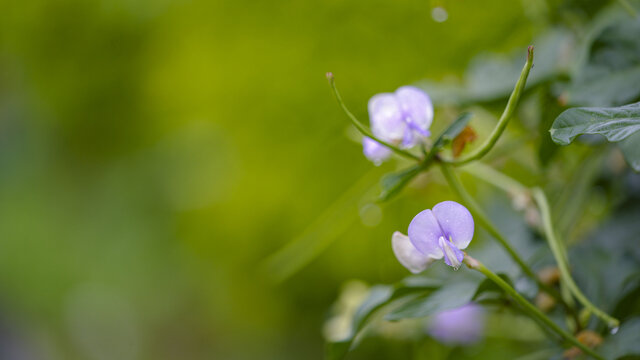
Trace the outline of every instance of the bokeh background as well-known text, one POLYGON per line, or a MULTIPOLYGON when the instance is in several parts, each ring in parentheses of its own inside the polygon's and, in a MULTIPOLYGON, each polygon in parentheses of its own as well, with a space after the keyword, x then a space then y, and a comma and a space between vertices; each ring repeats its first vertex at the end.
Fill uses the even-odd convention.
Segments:
MULTIPOLYGON (((19 1, 1 0, 0 5, 0 359, 320 359, 323 352, 323 324, 343 285, 356 278, 368 283, 392 283, 407 274, 390 252, 390 233, 406 227, 411 216, 447 196, 444 184, 408 191, 415 195, 384 205, 370 204, 380 175, 397 167, 393 162, 376 169, 361 154, 357 138, 331 94, 324 73, 332 70, 346 102, 360 118, 366 119, 366 102, 372 95, 422 80, 443 81, 459 78, 476 53, 522 51, 534 39, 559 1, 455 0, 277 1, 187 0, 19 1), (432 15, 434 7, 446 8, 446 21, 441 14, 432 15)), ((381 358, 393 358, 393 345, 376 353, 381 358)))

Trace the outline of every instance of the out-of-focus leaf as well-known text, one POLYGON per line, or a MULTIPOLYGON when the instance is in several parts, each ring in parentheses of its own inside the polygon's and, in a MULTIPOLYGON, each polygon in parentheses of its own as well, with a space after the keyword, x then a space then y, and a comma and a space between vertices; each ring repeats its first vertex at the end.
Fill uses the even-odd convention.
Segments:
POLYGON ((640 95, 640 89, 637 85, 640 81, 640 22, 628 16, 612 17, 609 24, 598 33, 588 45, 586 60, 583 65, 578 71, 573 82, 567 91, 569 103, 573 105, 604 106, 621 105, 636 100, 640 95))
POLYGON ((537 129, 540 136, 538 148, 538 158, 542 166, 546 166, 555 155, 559 147, 550 137, 547 132, 551 127, 555 119, 565 108, 552 93, 550 88, 545 87, 541 92, 538 101, 538 107, 540 111, 540 116, 537 129))
POLYGON ((403 304, 386 315, 385 319, 393 321, 410 318, 415 318, 428 316, 443 311, 456 308, 466 304, 472 299, 477 287, 477 282, 466 281, 450 282, 434 292, 418 297, 403 304))
POLYGON ((621 150, 628 164, 636 171, 640 171, 640 132, 637 132, 618 143, 618 146, 621 150))
POLYGON ((356 337, 366 324, 368 319, 372 316, 374 312, 393 301, 406 296, 413 296, 420 293, 426 293, 443 285, 440 281, 420 276, 411 276, 396 285, 377 285, 372 288, 368 296, 358 308, 352 319, 350 334, 340 341, 327 343, 325 357, 328 360, 335 360, 342 359, 348 352, 351 348, 356 337))
POLYGON ((396 195, 416 176, 420 173, 422 169, 422 165, 415 165, 396 173, 392 173, 384 175, 381 181, 382 192, 379 197, 379 201, 387 201, 392 198, 396 195))
POLYGON ((608 359, 617 359, 625 356, 636 355, 636 356, 640 355, 640 317, 637 317, 624 321, 621 325, 617 333, 608 336, 598 350, 603 355, 608 359))
POLYGON ((374 167, 359 179, 359 180, 343 193, 328 207, 319 215, 317 219, 300 234, 275 253, 268 257, 261 265, 274 282, 284 281, 304 267, 317 257, 357 220, 357 210, 354 205, 361 198, 374 186, 379 175, 380 168, 374 167))
POLYGON ((627 161, 636 171, 640 171, 640 136, 636 134, 640 133, 640 102, 623 106, 608 108, 601 107, 568 109, 558 116, 551 127, 550 132, 553 141, 561 145, 566 145, 572 142, 578 135, 597 134, 605 136, 609 142, 620 142, 620 147, 624 154, 627 161))
MULTIPOLYGON (((490 293, 497 294, 500 298, 505 292, 497 285, 492 281, 488 279, 484 279, 477 288, 472 298, 475 302, 483 299, 490 293)), ((497 275, 510 285, 513 287, 513 283, 507 275, 503 273, 498 273, 497 275)))
POLYGON ((601 307, 604 311, 611 312, 624 297, 631 291, 628 280, 638 271, 637 265, 640 260, 640 249, 638 245, 638 234, 640 234, 640 207, 636 206, 617 213, 606 223, 590 235, 583 242, 569 249, 570 262, 572 266, 572 272, 576 281, 587 297, 597 306, 601 307))
MULTIPOLYGON (((506 98, 510 95, 519 76, 525 61, 525 53, 522 48, 509 55, 481 54, 472 60, 466 72, 463 84, 439 84, 425 81, 417 85, 429 93, 435 105, 458 105, 462 104, 493 101, 506 98)), ((535 63, 527 82, 527 89, 542 82, 567 73, 574 53, 574 38, 568 30, 561 28, 556 28, 545 33, 533 41, 536 51, 535 63)))

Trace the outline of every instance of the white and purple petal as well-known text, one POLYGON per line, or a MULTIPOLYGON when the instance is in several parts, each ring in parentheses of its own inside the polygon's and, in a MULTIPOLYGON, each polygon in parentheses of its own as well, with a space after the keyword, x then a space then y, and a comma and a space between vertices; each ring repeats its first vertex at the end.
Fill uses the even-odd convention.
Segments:
POLYGON ((427 209, 417 214, 410 223, 408 230, 408 235, 413 245, 421 252, 426 255, 435 259, 439 259, 443 257, 443 251, 439 244, 439 238, 443 236, 443 232, 436 218, 431 210, 427 209))
POLYGON ((395 93, 398 102, 401 108, 406 123, 414 130, 424 136, 429 136, 429 128, 432 122, 434 113, 431 100, 425 92, 418 88, 411 86, 404 86, 397 89, 395 93))
POLYGON ((392 236, 392 247, 395 255, 400 263, 411 272, 415 274, 419 273, 425 270, 435 259, 425 255, 416 249, 409 239, 409 237, 397 231, 392 236))
POLYGON ((480 340, 484 333, 486 319, 484 309, 480 306, 473 303, 469 303, 458 308, 441 312, 435 315, 431 320, 428 331, 434 338, 444 343, 467 345, 472 344, 480 340))
POLYGON ((390 149, 374 140, 368 137, 363 137, 363 152, 365 156, 377 166, 390 157, 392 153, 390 149))
POLYGON ((438 204, 433 207, 433 213, 443 232, 445 239, 449 240, 459 249, 465 249, 472 240, 474 232, 474 223, 473 218, 469 211, 462 205, 453 201, 445 201, 438 204))
POLYGON ((445 263, 449 266, 453 267, 456 271, 460 267, 464 258, 464 253, 449 241, 443 237, 439 237, 439 247, 443 250, 445 263))
POLYGON ((402 110, 394 94, 386 93, 382 93, 374 96, 369 100, 368 107, 369 112, 371 129, 374 135, 382 140, 392 142, 399 142, 403 140, 407 126, 403 114, 402 110))

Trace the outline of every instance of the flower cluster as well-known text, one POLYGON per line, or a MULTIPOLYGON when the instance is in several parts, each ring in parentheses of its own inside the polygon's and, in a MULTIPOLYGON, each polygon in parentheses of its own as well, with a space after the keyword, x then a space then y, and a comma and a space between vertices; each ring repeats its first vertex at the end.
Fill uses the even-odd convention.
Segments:
POLYGON ((417 214, 410 223, 407 236, 399 232, 395 232, 392 237, 392 247, 395 254, 400 263, 413 273, 419 273, 426 269, 431 262, 444 257, 445 263, 457 270, 461 266, 464 256, 462 249, 466 248, 472 240, 474 232, 474 223, 472 215, 463 205, 453 201, 444 201, 434 206, 432 210, 428 209, 417 214))
MULTIPOLYGON (((420 89, 410 86, 399 87, 394 93, 383 93, 375 95, 369 100, 368 107, 372 134, 381 140, 405 148, 410 148, 418 144, 430 135, 429 128, 433 119, 433 105, 428 95, 420 89)), ((365 156, 377 165, 388 158, 391 154, 391 150, 369 137, 363 137, 363 147, 365 156)))

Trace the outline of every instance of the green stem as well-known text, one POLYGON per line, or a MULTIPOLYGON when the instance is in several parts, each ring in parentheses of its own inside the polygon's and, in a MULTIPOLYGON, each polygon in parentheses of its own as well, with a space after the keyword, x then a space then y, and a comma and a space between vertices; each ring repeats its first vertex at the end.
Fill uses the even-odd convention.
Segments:
POLYGON ((335 82, 334 75, 331 73, 327 73, 327 78, 336 98, 337 101, 352 123, 364 136, 368 137, 377 142, 385 146, 397 154, 402 156, 413 160, 420 161, 421 158, 405 150, 401 149, 390 143, 382 140, 377 137, 364 125, 354 116, 346 106, 341 97, 336 87, 335 82))
POLYGON ((573 280, 570 273, 566 251, 563 246, 559 241, 553 228, 552 219, 549 205, 546 197, 543 191, 539 188, 533 188, 533 194, 534 198, 541 212, 544 229, 550 247, 558 265, 561 274, 561 278, 571 292, 576 298, 581 303, 595 315, 605 321, 610 328, 615 328, 619 326, 619 320, 610 316, 590 302, 577 286, 573 280))
POLYGON ((557 290, 542 282, 540 280, 522 258, 518 254, 506 239, 492 223, 488 217, 466 190, 450 166, 444 163, 439 162, 443 174, 449 184, 466 205, 473 216, 488 233, 494 237, 513 259, 527 276, 534 280, 541 289, 551 295, 558 301, 571 313, 576 315, 574 310, 563 300, 557 290))
POLYGON ((488 153, 498 140, 505 129, 509 121, 513 115, 525 86, 528 75, 533 64, 533 46, 529 46, 527 60, 513 91, 511 94, 506 107, 499 120, 496 126, 481 147, 477 148, 474 152, 455 160, 446 161, 456 166, 464 164, 483 157, 487 153, 488 153))
POLYGON ((618 1, 621 5, 632 17, 637 18, 638 16, 638 14, 634 7, 626 0, 618 0, 618 1))
POLYGON ((481 273, 501 288, 517 302, 532 317, 542 322, 562 338, 580 349, 585 353, 595 358, 604 360, 604 358, 580 342, 572 335, 560 327, 537 308, 529 302, 523 297, 505 281, 486 267, 479 261, 465 254, 464 260, 463 261, 468 267, 481 273))

